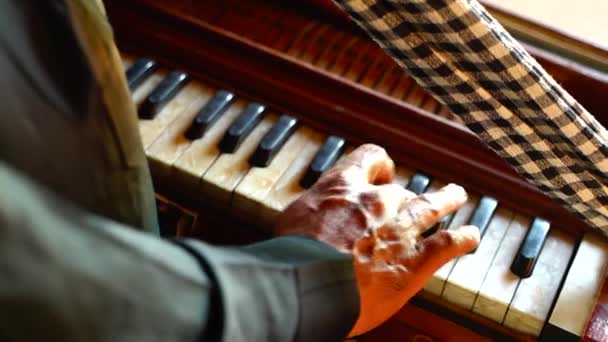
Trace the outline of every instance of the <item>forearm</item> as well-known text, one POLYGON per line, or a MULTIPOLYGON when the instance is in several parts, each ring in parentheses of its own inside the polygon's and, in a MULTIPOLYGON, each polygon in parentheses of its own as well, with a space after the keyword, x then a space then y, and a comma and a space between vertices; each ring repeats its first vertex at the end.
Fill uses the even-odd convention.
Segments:
POLYGON ((195 341, 205 332, 211 331, 223 337, 224 341, 248 340, 253 341, 281 340, 298 341, 337 339, 346 335, 359 313, 358 295, 350 258, 319 242, 302 237, 286 237, 246 247, 219 248, 192 240, 170 243, 130 229, 123 225, 88 213, 61 200, 0 162, 0 235, 0 273, 4 275, 0 293, 3 325, 0 329, 0 335, 4 340, 119 341, 158 341, 162 340, 195 341))

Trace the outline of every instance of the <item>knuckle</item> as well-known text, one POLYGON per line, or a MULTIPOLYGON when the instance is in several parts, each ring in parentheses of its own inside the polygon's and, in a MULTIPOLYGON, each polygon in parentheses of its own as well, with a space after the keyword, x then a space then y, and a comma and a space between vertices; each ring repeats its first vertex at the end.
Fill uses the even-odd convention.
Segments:
POLYGON ((396 230, 392 225, 384 225, 382 226, 376 230, 376 234, 379 239, 385 241, 399 241, 400 239, 399 233, 396 230))
POLYGON ((356 151, 359 151, 367 153, 381 153, 386 154, 386 150, 380 146, 370 143, 366 143, 358 147, 356 151))
POLYGON ((369 235, 358 240, 357 241, 354 248, 355 254, 359 257, 361 257, 369 259, 372 257, 375 246, 375 239, 369 235))
POLYGON ((376 191, 369 191, 360 193, 358 198, 359 202, 365 210, 374 216, 378 217, 383 215, 385 210, 385 206, 379 195, 376 191))

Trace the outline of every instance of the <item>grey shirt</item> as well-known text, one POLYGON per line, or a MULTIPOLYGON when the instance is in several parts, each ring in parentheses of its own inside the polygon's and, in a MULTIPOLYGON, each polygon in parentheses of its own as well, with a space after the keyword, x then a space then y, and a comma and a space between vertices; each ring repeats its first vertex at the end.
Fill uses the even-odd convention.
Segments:
POLYGON ((251 341, 334 341, 344 337, 357 317, 359 306, 357 289, 350 258, 319 242, 304 237, 285 237, 245 247, 219 247, 192 240, 173 242, 159 239, 151 180, 137 129, 137 121, 109 24, 94 0, 0 1, 0 213, 0 320, 0 338, 4 341, 190 341, 198 340, 251 341))

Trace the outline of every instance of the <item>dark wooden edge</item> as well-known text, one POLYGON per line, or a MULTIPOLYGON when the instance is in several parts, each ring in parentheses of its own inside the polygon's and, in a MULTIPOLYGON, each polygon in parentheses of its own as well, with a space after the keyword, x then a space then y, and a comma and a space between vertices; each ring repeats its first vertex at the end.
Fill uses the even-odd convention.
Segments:
POLYGON ((453 322, 433 312, 429 311, 410 302, 403 307, 397 314, 377 328, 355 339, 360 342, 383 341, 381 342, 428 341, 459 342, 463 341, 472 342, 483 342, 496 341, 495 337, 492 338, 487 336, 481 335, 465 326, 453 322))
MULTIPOLYGON (((495 341, 535 341, 536 337, 518 332, 501 325, 490 319, 481 316, 475 313, 448 302, 437 296, 426 292, 422 290, 409 302, 425 310, 432 312, 453 322, 458 325, 465 326, 472 331, 481 336, 485 336, 495 341)), ((395 317, 403 317, 407 317, 406 313, 401 312, 395 317)))
POLYGON ((383 145, 396 160, 406 165, 424 170, 444 180, 462 184, 473 190, 499 198, 517 210, 551 220, 556 225, 577 235, 589 228, 573 215, 548 198, 518 175, 515 171, 494 153, 485 147, 474 134, 458 125, 350 82, 346 82, 328 73, 318 71, 301 62, 276 53, 266 48, 210 25, 188 13, 182 6, 151 0, 126 1, 112 0, 106 2, 107 10, 119 46, 124 51, 150 55, 159 60, 183 68, 204 79, 219 80, 256 100, 261 100, 279 110, 296 114, 306 123, 318 129, 343 135, 355 144, 367 141, 383 145))

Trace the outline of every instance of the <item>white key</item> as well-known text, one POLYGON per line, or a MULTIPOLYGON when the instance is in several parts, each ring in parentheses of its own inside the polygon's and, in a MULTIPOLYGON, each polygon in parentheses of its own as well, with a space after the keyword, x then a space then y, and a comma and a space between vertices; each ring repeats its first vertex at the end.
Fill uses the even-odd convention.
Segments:
POLYGON ((442 297, 451 303, 458 305, 466 309, 472 309, 475 298, 480 288, 488 270, 498 250, 513 217, 515 213, 505 208, 498 208, 493 216, 481 241, 475 253, 462 256, 456 262, 446 282, 442 297))
POLYGON ((573 261, 568 271, 567 276, 549 320, 549 327, 553 326, 579 337, 583 336, 585 328, 591 317, 597 297, 601 291, 608 265, 608 243, 606 239, 594 233, 587 233, 581 241, 573 261))
POLYGON ((575 247, 575 239, 564 232, 556 230, 551 230, 540 254, 531 277, 521 280, 506 314, 504 325, 512 329, 537 336, 539 336, 563 277, 566 271, 568 263, 575 247))
MULTIPOLYGON (((162 180, 168 179, 173 164, 191 143, 191 140, 185 137, 185 132, 191 124, 200 108, 213 96, 213 91, 209 88, 198 83, 192 83, 189 86, 189 91, 184 94, 184 98, 181 106, 171 107, 171 103, 167 104, 167 107, 174 108, 178 113, 167 113, 167 115, 175 118, 146 149, 146 153, 149 159, 151 169, 156 178, 162 180)), ((151 133, 153 127, 149 126, 151 133)))
MULTIPOLYGON (((306 127, 299 127, 288 140, 276 155, 268 166, 264 167, 252 167, 238 185, 234 192, 232 202, 232 210, 239 215, 245 217, 251 222, 258 222, 260 215, 261 203, 270 192, 272 188, 289 166, 298 156, 312 132, 312 130, 306 127)), ((263 228, 269 229, 268 226, 263 228)))
POLYGON ((132 94, 132 98, 137 108, 150 93, 162 80, 167 72, 164 69, 152 74, 135 89, 132 94))
POLYGON ((180 191, 187 197, 196 201, 200 200, 200 185, 201 179, 205 173, 209 168, 221 154, 221 152, 218 145, 227 130, 247 104, 243 101, 235 101, 226 111, 204 134, 201 138, 192 141, 186 149, 173 164, 172 177, 180 191))
POLYGON ((401 166, 397 166, 395 169, 395 173, 393 179, 393 183, 395 183, 405 187, 408 183, 410 179, 413 175, 413 171, 401 166))
POLYGON ((508 307, 513 297, 520 278, 510 271, 511 264, 525 236, 527 230, 531 222, 531 218, 516 213, 511 223, 488 271, 482 284, 473 306, 473 311, 481 315, 497 322, 502 323, 508 307))
POLYGON ((213 164, 203 176, 201 184, 201 190, 210 201, 210 203, 220 207, 228 208, 230 203, 232 193, 241 180, 250 169, 249 159, 263 137, 271 128, 277 120, 277 116, 273 114, 269 114, 252 130, 248 136, 234 153, 220 155, 218 159, 213 164))
MULTIPOLYGON (((195 113, 208 101, 213 91, 197 82, 190 82, 179 91, 174 98, 170 100, 152 120, 139 120, 139 126, 142 142, 144 149, 148 149, 163 132, 163 138, 160 139, 166 139, 166 130, 171 130, 174 126, 173 121, 179 117, 176 121, 177 126, 183 127, 184 116, 192 117, 191 113, 195 113)), ((171 144, 177 141, 165 141, 167 143, 171 144)), ((183 132, 179 132, 183 136, 183 132)))
POLYGON ((276 216, 300 196, 306 190, 300 186, 299 183, 313 159, 315 155, 322 145, 324 141, 324 137, 318 133, 313 133, 305 144, 298 157, 290 165, 270 191, 262 203, 261 213, 260 218, 261 224, 270 227, 276 220, 276 216))
MULTIPOLYGON (((425 285, 424 289, 429 292, 438 296, 442 294, 445 282, 449 275, 456 261, 457 260, 451 260, 438 269, 425 285)), ((479 200, 478 196, 469 194, 468 198, 464 205, 455 213, 447 229, 456 229, 468 223, 471 216, 478 204, 479 200)))

